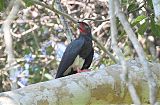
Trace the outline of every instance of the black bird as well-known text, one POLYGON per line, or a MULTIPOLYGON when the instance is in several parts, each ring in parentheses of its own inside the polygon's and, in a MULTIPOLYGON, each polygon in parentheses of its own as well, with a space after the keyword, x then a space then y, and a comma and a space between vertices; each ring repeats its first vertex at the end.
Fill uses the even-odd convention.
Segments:
POLYGON ((63 55, 55 78, 58 78, 73 74, 74 74, 80 71, 81 70, 87 70, 90 66, 93 58, 94 52, 92 45, 92 40, 91 29, 87 23, 83 22, 78 22, 78 28, 80 32, 79 37, 71 42, 67 47, 63 55))

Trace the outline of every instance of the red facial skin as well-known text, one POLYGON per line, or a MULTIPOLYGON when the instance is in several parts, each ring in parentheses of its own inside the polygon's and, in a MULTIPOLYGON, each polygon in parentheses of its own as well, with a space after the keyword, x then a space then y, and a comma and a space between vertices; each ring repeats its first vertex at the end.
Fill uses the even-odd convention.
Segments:
POLYGON ((85 33, 86 32, 84 28, 80 28, 80 32, 83 33, 85 33))
POLYGON ((79 29, 81 33, 86 33, 87 31, 85 28, 86 24, 82 22, 83 23, 79 23, 79 29))

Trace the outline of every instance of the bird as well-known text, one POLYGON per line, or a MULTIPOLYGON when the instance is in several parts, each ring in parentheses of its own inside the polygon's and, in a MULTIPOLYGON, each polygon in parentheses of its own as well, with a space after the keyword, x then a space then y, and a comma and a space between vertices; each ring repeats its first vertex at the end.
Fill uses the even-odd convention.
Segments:
POLYGON ((66 48, 61 59, 56 75, 55 79, 70 75, 81 72, 86 71, 88 71, 88 69, 90 66, 92 62, 94 54, 94 51, 92 41, 91 27, 86 23, 84 22, 77 22, 77 25, 80 32, 79 37, 72 41, 71 42, 66 48))

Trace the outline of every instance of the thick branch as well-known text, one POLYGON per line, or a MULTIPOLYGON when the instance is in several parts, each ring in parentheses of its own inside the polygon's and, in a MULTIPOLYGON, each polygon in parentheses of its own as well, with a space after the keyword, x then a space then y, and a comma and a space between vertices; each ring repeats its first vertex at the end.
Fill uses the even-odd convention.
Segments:
MULTIPOLYGON (((130 104, 132 103, 127 88, 122 86, 120 79, 120 74, 122 70, 121 65, 116 65, 110 66, 104 70, 100 70, 96 72, 92 71, 87 73, 77 74, 58 79, 53 80, 45 82, 43 82, 31 85, 17 90, 6 92, 0 94, 0 99, 1 105, 36 105, 46 105, 44 104, 54 105, 104 105, 112 103, 112 104, 121 103, 125 103, 130 104)), ((148 93, 147 82, 144 76, 143 70, 140 63, 138 63, 135 61, 129 61, 127 63, 129 71, 129 75, 132 79, 142 102, 147 104, 148 100, 148 93)), ((154 64, 150 64, 151 70, 154 72, 152 72, 155 76, 156 80, 159 81, 160 79, 160 74, 159 67, 160 69, 160 64, 156 63, 152 63, 154 64)), ((156 98, 160 99, 160 94, 158 94, 156 98)), ((158 86, 160 89, 160 84, 158 86)), ((157 91, 160 92, 160 90, 157 91)))

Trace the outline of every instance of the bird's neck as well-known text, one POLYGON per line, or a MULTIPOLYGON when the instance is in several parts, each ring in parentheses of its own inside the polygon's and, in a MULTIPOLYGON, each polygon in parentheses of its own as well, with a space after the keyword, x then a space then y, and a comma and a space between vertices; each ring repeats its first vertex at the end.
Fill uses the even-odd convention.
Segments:
POLYGON ((91 32, 86 33, 82 32, 81 31, 79 36, 86 37, 92 37, 91 32))
POLYGON ((92 35, 91 34, 83 35, 85 34, 80 34, 79 37, 80 39, 84 39, 88 41, 92 41, 92 35))

